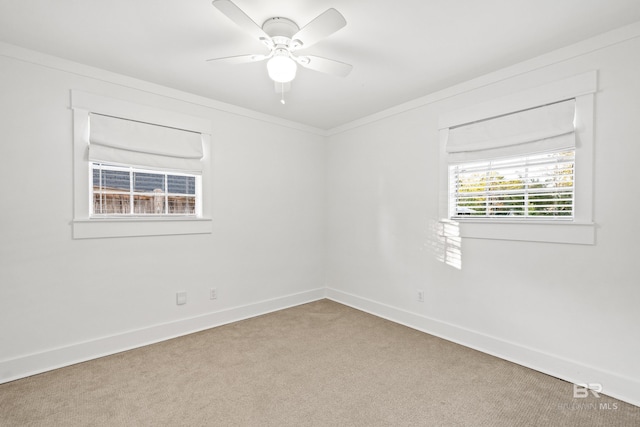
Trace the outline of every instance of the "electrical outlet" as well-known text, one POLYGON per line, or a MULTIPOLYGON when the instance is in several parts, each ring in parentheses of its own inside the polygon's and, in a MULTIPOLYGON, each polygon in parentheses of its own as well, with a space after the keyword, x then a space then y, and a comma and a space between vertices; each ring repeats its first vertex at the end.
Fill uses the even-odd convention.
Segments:
POLYGON ((424 302, 424 291, 422 290, 417 290, 417 300, 420 302, 424 302))
POLYGON ((184 292, 180 292, 176 293, 176 304, 178 305, 182 305, 186 304, 187 300, 187 293, 183 291, 184 292))
POLYGON ((210 299, 213 300, 217 299, 217 289, 215 288, 211 288, 210 291, 210 299))

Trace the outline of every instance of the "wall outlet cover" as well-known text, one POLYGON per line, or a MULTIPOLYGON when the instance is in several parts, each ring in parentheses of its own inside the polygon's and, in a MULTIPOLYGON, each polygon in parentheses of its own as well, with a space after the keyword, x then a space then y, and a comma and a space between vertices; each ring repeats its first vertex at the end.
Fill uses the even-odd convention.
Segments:
POLYGON ((187 293, 185 292, 178 292, 176 295, 176 303, 177 305, 181 305, 186 304, 187 300, 187 293))

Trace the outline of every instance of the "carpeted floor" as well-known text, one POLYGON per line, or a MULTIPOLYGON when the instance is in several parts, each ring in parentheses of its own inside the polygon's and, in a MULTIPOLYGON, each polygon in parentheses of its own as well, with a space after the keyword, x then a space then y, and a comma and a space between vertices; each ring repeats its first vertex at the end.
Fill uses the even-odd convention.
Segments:
POLYGON ((321 300, 270 314, 0 385, 0 426, 421 426, 640 426, 640 408, 605 396, 574 399, 572 384, 376 317, 328 300, 321 300))

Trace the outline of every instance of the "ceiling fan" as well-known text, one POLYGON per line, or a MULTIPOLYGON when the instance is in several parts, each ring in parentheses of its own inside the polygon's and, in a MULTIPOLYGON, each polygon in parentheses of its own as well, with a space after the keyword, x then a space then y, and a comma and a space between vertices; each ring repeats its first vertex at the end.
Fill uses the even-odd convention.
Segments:
MULTIPOLYGON (((330 8, 318 16, 301 29, 294 21, 283 17, 274 17, 266 20, 262 26, 258 25, 236 5, 231 0, 215 0, 211 3, 229 19, 256 39, 262 42, 271 51, 267 54, 249 54, 219 58, 214 58, 206 60, 232 64, 250 63, 267 60, 267 69, 269 77, 275 82, 276 91, 283 92, 289 89, 291 81, 296 77, 297 65, 313 70, 337 76, 344 77, 350 73, 352 65, 338 61, 311 55, 298 56, 293 54, 299 50, 304 49, 343 28, 346 24, 346 20, 337 10, 330 8)), ((284 97, 280 100, 284 104, 284 97)))

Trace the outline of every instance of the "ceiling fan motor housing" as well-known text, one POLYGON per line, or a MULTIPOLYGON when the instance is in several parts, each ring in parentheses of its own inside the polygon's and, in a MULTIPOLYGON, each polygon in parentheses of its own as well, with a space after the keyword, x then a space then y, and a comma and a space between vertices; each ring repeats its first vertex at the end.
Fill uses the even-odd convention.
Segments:
POLYGON ((289 19, 280 17, 274 17, 269 19, 264 22, 262 27, 263 31, 273 38, 279 36, 284 37, 290 40, 292 36, 298 32, 299 28, 296 23, 289 19))
POLYGON ((289 19, 281 17, 273 17, 264 22, 262 27, 263 31, 271 37, 274 45, 282 45, 288 48, 298 48, 303 44, 295 39, 292 43, 291 38, 300 30, 296 23, 289 19))

